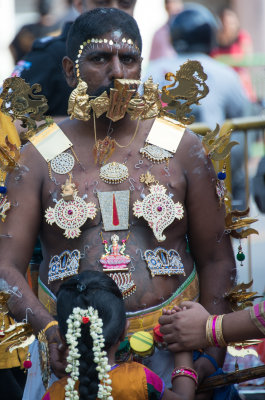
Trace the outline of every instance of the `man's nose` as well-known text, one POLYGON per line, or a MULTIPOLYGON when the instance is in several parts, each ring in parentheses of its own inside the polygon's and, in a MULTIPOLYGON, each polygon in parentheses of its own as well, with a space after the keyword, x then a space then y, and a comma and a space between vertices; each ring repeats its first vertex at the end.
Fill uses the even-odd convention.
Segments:
POLYGON ((113 57, 111 61, 110 72, 111 77, 110 75, 111 80, 115 79, 119 79, 124 78, 124 70, 122 62, 120 60, 118 55, 113 56, 113 57))

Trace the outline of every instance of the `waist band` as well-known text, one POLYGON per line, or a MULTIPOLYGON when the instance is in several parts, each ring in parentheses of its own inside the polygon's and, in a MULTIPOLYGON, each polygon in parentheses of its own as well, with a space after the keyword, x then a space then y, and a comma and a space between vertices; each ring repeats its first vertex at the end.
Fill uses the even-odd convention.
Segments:
POLYGON ((140 330, 148 331, 152 331, 154 327, 158 322, 159 317, 162 315, 162 309, 166 307, 170 309, 178 305, 183 301, 189 300, 190 301, 197 301, 199 297, 199 284, 197 272, 195 267, 190 275, 177 290, 171 297, 164 302, 158 305, 141 311, 133 312, 127 312, 126 315, 129 322, 128 337, 140 330))

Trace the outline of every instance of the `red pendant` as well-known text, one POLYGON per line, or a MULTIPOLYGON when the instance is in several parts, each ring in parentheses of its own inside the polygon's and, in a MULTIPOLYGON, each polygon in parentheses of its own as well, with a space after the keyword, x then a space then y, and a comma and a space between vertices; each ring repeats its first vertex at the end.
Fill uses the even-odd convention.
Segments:
POLYGON ((113 193, 113 224, 114 226, 118 226, 119 224, 119 219, 116 203, 115 196, 113 193))

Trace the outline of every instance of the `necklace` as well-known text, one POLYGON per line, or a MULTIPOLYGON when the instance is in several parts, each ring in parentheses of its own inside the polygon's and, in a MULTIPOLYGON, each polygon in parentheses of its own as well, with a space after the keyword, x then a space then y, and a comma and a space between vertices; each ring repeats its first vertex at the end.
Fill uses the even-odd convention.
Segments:
MULTIPOLYGON (((125 148, 131 145, 135 138, 137 134, 139 126, 140 118, 138 118, 136 128, 131 139, 128 144, 124 145, 119 144, 115 139, 113 139, 108 135, 102 140, 97 139, 96 122, 96 116, 94 111, 93 113, 93 120, 94 132, 95 144, 93 150, 94 160, 96 164, 98 164, 103 165, 111 156, 115 149, 115 145, 119 147, 120 148, 125 148)), ((109 128, 108 131, 109 133, 109 128)))

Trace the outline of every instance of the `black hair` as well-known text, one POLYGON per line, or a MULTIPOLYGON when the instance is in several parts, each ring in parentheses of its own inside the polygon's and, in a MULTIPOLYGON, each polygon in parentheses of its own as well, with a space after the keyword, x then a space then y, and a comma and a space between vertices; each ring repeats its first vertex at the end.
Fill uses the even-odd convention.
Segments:
POLYGON ((103 35, 118 29, 129 39, 130 38, 138 47, 141 53, 142 49, 142 41, 139 29, 136 20, 125 12, 121 10, 113 8, 97 8, 81 14, 72 25, 69 31, 66 45, 67 49, 67 56, 73 61, 75 61, 81 44, 89 39, 102 37, 103 35))
POLYGON ((170 33, 173 46, 177 52, 182 53, 202 52, 208 54, 210 53, 216 42, 217 22, 213 14, 205 7, 199 4, 191 6, 175 16, 170 23, 170 33))
MULTIPOLYGON (((91 306, 98 311, 99 316, 103 322, 103 333, 105 340, 105 350, 107 351, 118 342, 125 328, 126 320, 125 308, 121 292, 115 282, 107 275, 101 272, 95 271, 85 271, 71 278, 61 285, 58 293, 57 302, 57 309, 59 328, 62 335, 65 336, 67 332, 67 320, 76 306, 82 309, 86 309, 91 306)), ((80 400, 93 400, 97 398, 99 380, 94 361, 93 346, 93 341, 90 335, 90 323, 81 325, 81 336, 78 340, 78 347, 80 355, 79 378, 79 390, 80 400)))

